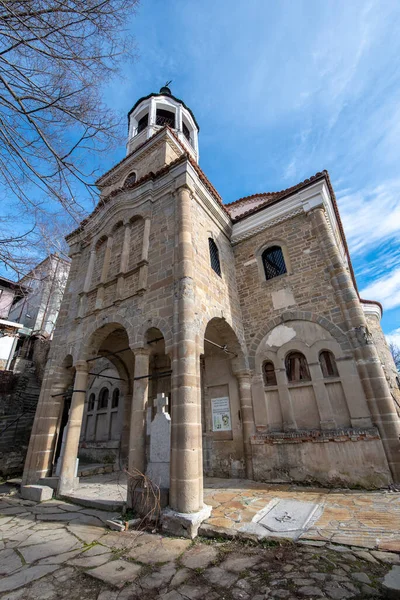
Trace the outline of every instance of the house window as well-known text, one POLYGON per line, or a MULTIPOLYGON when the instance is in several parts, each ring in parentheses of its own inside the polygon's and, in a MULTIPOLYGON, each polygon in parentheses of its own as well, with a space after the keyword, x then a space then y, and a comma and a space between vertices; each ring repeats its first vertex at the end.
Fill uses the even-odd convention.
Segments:
POLYGON ((119 397, 120 393, 119 389, 115 389, 113 392, 112 401, 112 409, 117 408, 118 408, 119 402, 119 397))
POLYGON ((98 406, 98 410, 105 409, 107 409, 108 405, 109 394, 109 390, 106 387, 102 388, 99 395, 98 406))
POLYGON ((221 270, 218 247, 212 238, 208 238, 209 243, 210 263, 213 270, 221 277, 221 270))
POLYGON ((182 125, 183 133, 186 139, 190 142, 190 132, 188 127, 187 127, 184 122, 182 125))
POLYGON ((264 268, 265 274, 266 279, 269 280, 275 277, 285 274, 287 271, 283 254, 281 246, 273 246, 266 249, 262 254, 262 260, 264 268))
POLYGON ((163 126, 170 126, 171 128, 175 128, 175 115, 173 112, 161 109, 157 109, 156 112, 156 125, 163 126))
POLYGON ((88 406, 88 410, 89 412, 94 410, 95 402, 95 394, 93 393, 91 393, 89 397, 88 406))
POLYGON ((307 362, 305 357, 302 353, 298 352, 291 352, 286 358, 285 362, 285 366, 287 377, 289 382, 298 382, 311 381, 310 373, 307 362))
POLYGON ((148 121, 149 117, 148 113, 139 119, 137 127, 137 134, 138 134, 145 129, 148 125, 148 121))
POLYGON ((274 365, 271 361, 268 361, 264 362, 263 367, 264 381, 266 386, 275 386, 277 385, 277 381, 276 376, 274 365))
POLYGON ((135 183, 137 177, 135 172, 133 172, 129 174, 125 180, 124 186, 125 185, 130 185, 135 183))
POLYGON ((325 378, 334 377, 338 377, 339 375, 337 368, 336 362, 333 354, 329 351, 322 351, 319 356, 319 360, 324 379, 325 378))

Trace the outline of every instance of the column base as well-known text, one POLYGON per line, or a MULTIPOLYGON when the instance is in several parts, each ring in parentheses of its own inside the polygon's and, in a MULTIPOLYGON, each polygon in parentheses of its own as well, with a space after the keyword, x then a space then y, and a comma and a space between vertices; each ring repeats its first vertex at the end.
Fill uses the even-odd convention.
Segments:
POLYGON ((162 530, 173 535, 186 538, 193 539, 197 536, 198 530, 202 522, 209 518, 213 507, 204 504, 203 507, 200 511, 193 513, 182 513, 175 511, 168 507, 162 511, 161 522, 162 530))

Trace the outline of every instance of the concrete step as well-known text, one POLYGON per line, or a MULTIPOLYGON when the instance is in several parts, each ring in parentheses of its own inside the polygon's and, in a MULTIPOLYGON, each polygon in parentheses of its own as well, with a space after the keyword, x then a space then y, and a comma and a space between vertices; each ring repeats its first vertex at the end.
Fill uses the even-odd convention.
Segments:
POLYGON ((57 497, 87 508, 92 508, 112 512, 121 512, 126 504, 125 501, 110 500, 106 500, 91 498, 87 498, 81 497, 71 494, 65 494, 57 496, 57 497))

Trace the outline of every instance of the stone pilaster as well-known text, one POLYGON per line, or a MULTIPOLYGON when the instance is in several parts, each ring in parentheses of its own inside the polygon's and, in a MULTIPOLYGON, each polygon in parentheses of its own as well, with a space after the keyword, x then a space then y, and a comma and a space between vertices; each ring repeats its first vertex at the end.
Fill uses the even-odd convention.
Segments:
POLYGON ((177 286, 177 320, 175 334, 172 384, 173 388, 172 409, 171 479, 170 496, 170 507, 181 513, 197 513, 203 506, 201 461, 198 454, 202 452, 202 439, 199 401, 200 397, 198 367, 200 356, 196 341, 195 324, 195 295, 193 275, 193 252, 190 190, 184 187, 179 189, 176 199, 177 205, 176 209, 178 228, 178 246, 176 266, 177 286))
POLYGON ((285 369, 275 369, 280 403, 282 415, 282 420, 283 430, 286 431, 297 430, 297 425, 295 419, 292 403, 290 392, 288 388, 287 383, 286 373, 285 369))
POLYGON ((147 285, 148 265, 149 242, 150 234, 150 225, 151 223, 150 218, 145 218, 144 226, 143 241, 141 259, 139 263, 138 291, 144 291, 147 285))
POLYGON ((133 393, 132 398, 129 445, 128 470, 130 474, 134 475, 136 470, 144 474, 146 466, 146 412, 148 400, 148 389, 149 381, 148 377, 149 371, 149 351, 145 349, 134 349, 135 363, 133 393))
POLYGON ((251 373, 243 371, 235 373, 238 382, 241 416, 243 432, 243 441, 245 462, 246 476, 249 479, 253 479, 252 451, 250 439, 255 433, 255 427, 251 389, 251 373))
POLYGON ((84 284, 83 290, 83 294, 81 295, 80 300, 78 315, 79 317, 83 317, 86 311, 86 303, 87 293, 89 292, 92 278, 95 261, 96 255, 96 251, 97 250, 93 249, 90 251, 90 255, 87 269, 84 284))
POLYGON ((100 282, 97 292, 96 302, 95 307, 97 309, 101 309, 103 305, 104 295, 104 285, 107 281, 110 263, 112 246, 113 242, 113 238, 111 236, 107 238, 107 243, 104 258, 100 282))
POLYGON ((310 373, 316 402, 318 409, 320 421, 321 429, 328 430, 336 429, 336 423, 334 418, 328 393, 323 376, 320 364, 319 363, 309 363, 310 373))
POLYGON ((88 377, 88 365, 86 361, 78 361, 76 364, 76 371, 73 391, 65 441, 64 453, 61 459, 61 467, 58 491, 61 494, 68 493, 74 490, 76 464, 84 407, 88 377))
POLYGON ((348 327, 348 334, 353 347, 357 367, 371 414, 373 423, 378 427, 390 469, 393 477, 396 482, 400 481, 400 423, 378 354, 374 345, 369 338, 367 324, 362 307, 350 275, 343 262, 331 230, 328 224, 324 208, 319 207, 310 212, 314 229, 320 240, 320 247, 324 252, 331 280, 348 327))
POLYGON ((129 261, 129 255, 131 239, 131 223, 129 222, 124 225, 124 235, 121 256, 119 273, 117 281, 117 289, 116 296, 117 300, 121 300, 123 296, 124 286, 124 274, 127 270, 129 261))

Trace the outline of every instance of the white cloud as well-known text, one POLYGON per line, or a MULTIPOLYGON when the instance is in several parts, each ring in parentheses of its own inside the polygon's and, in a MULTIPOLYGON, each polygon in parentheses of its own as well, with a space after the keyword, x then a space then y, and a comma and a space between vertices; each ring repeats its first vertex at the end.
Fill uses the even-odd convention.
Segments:
POLYGON ((392 343, 395 345, 400 348, 400 327, 387 334, 386 338, 389 344, 392 343))
POLYGON ((362 298, 376 300, 380 301, 386 309, 394 308, 400 305, 400 266, 399 266, 389 274, 379 278, 362 290, 361 290, 360 294, 362 298))

